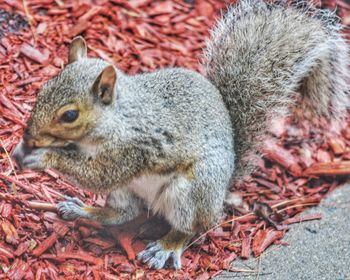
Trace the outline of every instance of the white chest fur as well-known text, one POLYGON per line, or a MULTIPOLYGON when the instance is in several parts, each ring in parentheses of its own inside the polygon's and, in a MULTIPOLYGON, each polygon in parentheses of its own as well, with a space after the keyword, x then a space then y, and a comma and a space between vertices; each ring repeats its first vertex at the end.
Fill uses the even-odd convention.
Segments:
POLYGON ((127 188, 130 190, 139 197, 143 199, 150 208, 152 204, 153 204, 158 197, 158 195, 162 190, 163 186, 164 186, 170 181, 173 176, 174 175, 164 175, 166 176, 158 175, 145 175, 131 181, 127 188))

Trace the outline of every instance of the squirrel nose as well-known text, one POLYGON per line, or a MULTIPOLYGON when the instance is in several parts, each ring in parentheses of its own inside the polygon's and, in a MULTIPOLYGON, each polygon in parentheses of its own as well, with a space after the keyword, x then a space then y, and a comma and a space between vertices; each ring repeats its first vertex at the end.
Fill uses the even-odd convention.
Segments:
POLYGON ((22 138, 23 148, 27 150, 29 152, 34 148, 36 148, 36 141, 35 139, 30 132, 28 128, 27 127, 24 131, 23 137, 22 138))
POLYGON ((23 139, 21 139, 19 143, 17 145, 12 153, 12 156, 16 163, 19 168, 22 169, 23 167, 23 161, 24 157, 32 151, 32 148, 28 147, 25 143, 23 139))

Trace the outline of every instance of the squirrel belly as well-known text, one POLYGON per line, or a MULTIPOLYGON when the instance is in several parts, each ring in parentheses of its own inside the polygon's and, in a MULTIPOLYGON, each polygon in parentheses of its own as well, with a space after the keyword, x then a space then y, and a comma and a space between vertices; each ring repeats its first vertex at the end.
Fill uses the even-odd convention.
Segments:
POLYGON ((163 268, 169 261, 171 266, 177 269, 181 267, 181 255, 187 243, 194 234, 207 229, 214 224, 222 210, 225 195, 233 180, 252 170, 253 164, 245 159, 248 153, 257 153, 272 115, 285 115, 289 106, 294 105, 295 92, 300 92, 301 105, 307 115, 340 118, 349 106, 347 81, 349 77, 348 47, 341 35, 338 20, 331 12, 318 10, 305 5, 268 4, 260 0, 245 0, 230 8, 214 29, 206 51, 207 78, 195 72, 179 68, 165 69, 151 73, 128 76, 101 59, 88 58, 86 42, 81 36, 73 40, 69 49, 69 62, 59 75, 46 83, 40 91, 22 140, 15 150, 13 155, 19 166, 38 170, 53 168, 78 182, 79 186, 97 192, 109 194, 104 208, 89 207, 78 199, 68 197, 57 205, 64 219, 83 217, 97 220, 104 224, 121 224, 134 218, 147 208, 164 217, 172 227, 169 233, 156 242, 152 243, 139 255, 140 259, 155 268, 163 268))

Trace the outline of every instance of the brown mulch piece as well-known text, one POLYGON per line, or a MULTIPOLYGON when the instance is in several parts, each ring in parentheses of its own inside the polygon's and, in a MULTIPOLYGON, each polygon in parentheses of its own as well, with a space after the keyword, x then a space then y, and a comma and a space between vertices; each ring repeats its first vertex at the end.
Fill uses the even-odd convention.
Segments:
MULTIPOLYGON (((93 1, 29 0, 23 1, 5 0, 0 3, 0 210, 0 279, 170 279, 174 277, 190 279, 208 279, 224 270, 240 271, 230 265, 234 259, 261 255, 272 244, 280 244, 289 224, 318 219, 321 215, 298 215, 308 207, 318 204, 326 195, 340 184, 344 176, 350 174, 350 122, 339 124, 321 119, 296 125, 291 118, 275 121, 271 126, 271 134, 265 142, 264 153, 266 157, 257 160, 258 170, 252 175, 237 183, 233 190, 241 195, 245 203, 246 209, 231 209, 219 225, 193 241, 182 257, 183 269, 179 271, 167 270, 152 270, 135 259, 135 255, 146 246, 138 237, 147 236, 145 224, 116 229, 105 228, 97 223, 82 219, 72 222, 63 221, 56 212, 55 204, 63 199, 64 195, 75 196, 92 205, 103 206, 104 197, 87 192, 69 184, 59 175, 50 170, 39 173, 31 171, 19 171, 15 169, 9 155, 21 136, 31 109, 35 101, 38 88, 59 72, 67 61, 67 46, 73 37, 82 34, 89 43, 89 54, 112 62, 129 74, 176 66, 188 68, 202 72, 199 61, 210 28, 228 1, 205 1, 97 0, 93 1)), ((326 0, 321 5, 335 9, 346 25, 350 23, 350 5, 343 1, 326 0)), ((154 224, 159 226, 163 223, 158 220, 154 224)), ((153 227, 152 235, 157 235, 153 227)))

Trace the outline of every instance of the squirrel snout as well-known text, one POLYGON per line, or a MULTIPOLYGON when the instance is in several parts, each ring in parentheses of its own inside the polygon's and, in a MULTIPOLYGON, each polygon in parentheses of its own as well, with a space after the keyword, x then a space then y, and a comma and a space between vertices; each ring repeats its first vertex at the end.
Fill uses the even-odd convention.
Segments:
POLYGON ((20 169, 23 169, 23 159, 24 159, 26 155, 30 154, 32 150, 32 148, 28 147, 24 142, 22 138, 15 148, 12 154, 12 156, 15 161, 17 165, 20 169))

